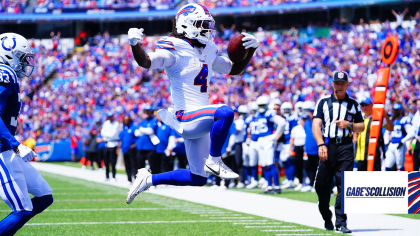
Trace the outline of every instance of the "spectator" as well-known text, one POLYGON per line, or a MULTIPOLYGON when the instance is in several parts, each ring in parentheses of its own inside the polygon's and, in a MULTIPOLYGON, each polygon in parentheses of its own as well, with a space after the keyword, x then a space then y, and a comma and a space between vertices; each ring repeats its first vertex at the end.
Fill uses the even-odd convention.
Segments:
POLYGON ((132 181, 132 175, 135 178, 138 169, 136 148, 136 144, 137 138, 134 134, 135 130, 136 130, 136 126, 129 115, 125 115, 123 119, 123 128, 119 135, 120 142, 119 145, 123 154, 125 167, 127 175, 128 181, 131 185, 132 181))
POLYGON ((395 16, 397 25, 397 29, 401 29, 402 28, 402 24, 405 16, 408 11, 408 8, 406 8, 402 13, 400 12, 396 13, 392 8, 392 14, 395 16))
POLYGON ((105 143, 106 147, 105 152, 105 171, 106 177, 105 181, 109 181, 109 165, 111 162, 112 172, 112 181, 116 183, 116 169, 117 155, 118 155, 117 151, 117 147, 119 143, 119 128, 120 124, 114 118, 114 114, 111 112, 107 114, 107 119, 102 127, 101 134, 105 143))

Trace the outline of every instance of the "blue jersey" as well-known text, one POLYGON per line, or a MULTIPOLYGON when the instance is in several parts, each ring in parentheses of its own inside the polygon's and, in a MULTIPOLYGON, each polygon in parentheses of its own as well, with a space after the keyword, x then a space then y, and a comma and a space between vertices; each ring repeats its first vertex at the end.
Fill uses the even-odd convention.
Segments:
POLYGON ((304 123, 304 129, 306 134, 305 147, 305 152, 309 155, 318 155, 318 145, 313 135, 312 126, 312 121, 313 120, 309 119, 304 123))
POLYGON ((391 143, 400 143, 403 138, 407 135, 407 130, 405 129, 405 125, 410 124, 411 124, 411 118, 407 116, 406 116, 399 119, 393 121, 394 126, 394 130, 392 131, 391 136, 392 136, 391 143))
MULTIPOLYGON (((150 138, 149 135, 142 135, 138 138, 137 143, 137 150, 156 150, 156 146, 152 143, 150 138)), ((138 127, 151 128, 152 128, 155 134, 157 133, 157 129, 158 127, 157 123, 157 119, 153 117, 148 117, 150 118, 145 119, 140 122, 138 127)))
POLYGON ((19 83, 18 78, 15 72, 8 66, 0 64, 0 114, 1 118, 0 123, 0 152, 2 152, 13 149, 19 146, 19 142, 14 137, 17 127, 17 122, 20 112, 21 107, 20 94, 19 83))
POLYGON ((289 144, 291 135, 291 132, 294 127, 298 125, 298 118, 295 116, 291 116, 286 119, 286 123, 283 135, 284 137, 284 144, 289 144))
MULTIPOLYGON (((177 142, 175 147, 172 151, 177 154, 186 154, 185 143, 183 142, 177 142)), ((177 139, 182 137, 175 131, 175 130, 171 130, 171 135, 169 136, 174 136, 176 140, 177 139)))
POLYGON ((169 139, 170 134, 171 135, 171 127, 163 123, 162 122, 159 126, 158 124, 158 129, 156 135, 160 141, 158 145, 157 143, 156 150, 156 152, 159 153, 164 153, 168 145, 169 139))
POLYGON ((131 145, 132 145, 137 141, 137 137, 134 134, 136 127, 133 121, 132 123, 127 126, 125 125, 124 124, 123 129, 120 133, 119 136, 121 143, 121 149, 124 154, 128 152, 130 149, 131 145))
POLYGON ((222 149, 221 153, 224 154, 227 152, 226 150, 229 144, 229 142, 230 136, 237 133, 235 122, 234 124, 233 122, 229 130, 228 135, 222 148, 222 149))
POLYGON ((246 118, 245 121, 246 126, 249 127, 251 135, 251 140, 253 141, 257 141, 259 137, 258 121, 256 117, 257 116, 250 116, 246 118))
POLYGON ((259 137, 265 137, 274 133, 275 128, 274 128, 276 124, 272 121, 271 120, 276 114, 274 110, 268 110, 263 113, 258 113, 257 115, 258 127, 259 133, 259 137))

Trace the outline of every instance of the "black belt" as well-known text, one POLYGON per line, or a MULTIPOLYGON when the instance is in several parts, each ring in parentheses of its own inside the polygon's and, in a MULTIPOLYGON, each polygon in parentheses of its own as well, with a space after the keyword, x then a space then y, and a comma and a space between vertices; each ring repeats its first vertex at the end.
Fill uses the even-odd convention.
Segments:
MULTIPOLYGON (((335 138, 329 138, 329 143, 340 144, 348 144, 353 143, 353 138, 348 136, 347 137, 335 138)), ((325 137, 324 139, 326 139, 325 137)))

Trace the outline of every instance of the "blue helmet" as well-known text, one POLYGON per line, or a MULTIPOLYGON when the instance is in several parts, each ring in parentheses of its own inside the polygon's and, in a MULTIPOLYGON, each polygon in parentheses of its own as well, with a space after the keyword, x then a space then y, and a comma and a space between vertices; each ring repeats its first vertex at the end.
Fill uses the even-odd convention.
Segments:
POLYGON ((403 106, 401 105, 403 104, 397 103, 393 105, 392 109, 395 110, 404 110, 403 106))

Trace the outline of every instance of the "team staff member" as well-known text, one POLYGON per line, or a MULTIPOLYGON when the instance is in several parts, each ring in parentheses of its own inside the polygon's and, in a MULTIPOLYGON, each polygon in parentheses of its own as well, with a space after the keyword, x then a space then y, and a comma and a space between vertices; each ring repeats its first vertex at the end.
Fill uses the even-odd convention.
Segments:
POLYGON ((158 126, 157 123, 157 119, 153 115, 153 109, 149 106, 144 107, 144 118, 139 124, 139 128, 135 132, 135 136, 139 137, 137 141, 137 149, 138 153, 139 169, 145 168, 145 160, 148 160, 152 173, 155 174, 161 173, 160 168, 161 167, 160 160, 156 155, 156 146, 159 142, 158 138, 156 136, 158 126))
MULTIPOLYGON (((364 122, 366 129, 362 133, 358 134, 354 134, 354 138, 352 138, 356 141, 356 156, 355 160, 357 161, 357 171, 367 171, 367 162, 370 134, 372 119, 373 106, 373 102, 371 98, 365 98, 361 103, 361 107, 363 112, 365 116, 364 122)), ((380 133, 378 137, 377 148, 375 156, 374 167, 373 171, 381 171, 381 158, 385 153, 385 146, 382 131, 380 128, 380 133)), ((386 124, 385 128, 389 131, 393 131, 394 126, 392 121, 391 121, 389 116, 385 111, 384 116, 385 120, 384 124, 386 124)))
POLYGON ((117 149, 117 147, 119 143, 119 127, 120 123, 115 120, 114 119, 113 113, 110 113, 106 116, 108 116, 108 120, 103 124, 101 132, 102 137, 106 144, 105 155, 106 180, 107 182, 109 179, 109 165, 111 162, 112 169, 112 173, 113 181, 116 182, 115 176, 116 176, 117 149))
POLYGON ((186 150, 184 140, 175 130, 171 130, 171 134, 169 140, 168 148, 171 158, 171 162, 169 167, 167 171, 172 171, 174 168, 174 158, 177 158, 178 162, 178 168, 183 169, 187 169, 188 160, 187 159, 186 150))
MULTIPOLYGON (((413 171, 419 171, 420 161, 419 157, 420 149, 420 138, 418 133, 417 131, 415 137, 416 141, 416 145, 414 149, 413 158, 413 163, 414 167, 413 171)), ((414 116, 412 120, 412 126, 414 129, 416 131, 420 129, 420 96, 413 101, 416 103, 417 107, 417 111, 414 116)))
POLYGON ((123 128, 119 135, 120 141, 121 139, 119 146, 122 150, 127 177, 128 181, 132 183, 132 176, 136 175, 138 167, 136 155, 136 144, 137 138, 134 134, 136 128, 134 123, 129 115, 125 115, 123 119, 123 128))
POLYGON ((167 150, 169 141, 170 134, 171 134, 171 127, 162 122, 159 116, 155 116, 158 122, 157 136, 160 142, 157 144, 156 149, 157 156, 160 160, 161 166, 161 173, 165 172, 172 171, 171 166, 172 165, 173 167, 173 157, 167 156, 166 152, 167 153, 169 154, 167 150))
POLYGON ((329 209, 330 193, 333 178, 335 175, 338 193, 335 206, 336 222, 335 226, 337 230, 343 233, 352 233, 347 227, 347 216, 341 213, 341 171, 352 171, 354 164, 354 151, 352 137, 353 132, 361 133, 365 127, 360 106, 357 101, 349 97, 346 92, 349 85, 349 78, 346 72, 341 71, 334 72, 332 85, 333 89, 333 94, 329 96, 322 98, 317 102, 313 120, 313 133, 319 148, 319 154, 320 160, 316 178, 315 187, 319 200, 319 210, 325 222, 325 230, 334 230, 334 226, 332 222, 332 213, 329 209))
POLYGON ((304 124, 308 118, 306 114, 301 116, 298 122, 298 125, 293 128, 291 132, 290 143, 290 152, 289 156, 294 156, 295 162, 295 175, 298 180, 299 180, 299 184, 294 188, 295 191, 299 191, 302 189, 303 185, 303 163, 304 149, 306 138, 306 134, 304 128, 304 124))
POLYGON ((313 135, 312 126, 312 122, 314 110, 314 104, 307 104, 311 102, 306 101, 304 105, 304 110, 310 118, 306 121, 304 125, 304 129, 306 134, 305 147, 305 151, 307 155, 307 160, 304 160, 304 167, 306 171, 310 181, 309 185, 302 188, 301 191, 306 192, 310 191, 315 192, 314 184, 315 180, 316 173, 319 161, 318 150, 318 146, 315 139, 313 135))
POLYGON ((245 186, 245 173, 243 163, 243 142, 245 141, 246 137, 246 126, 245 121, 244 119, 248 111, 247 107, 244 105, 240 105, 237 110, 234 110, 234 121, 236 128, 237 132, 235 135, 235 142, 234 149, 235 153, 236 171, 234 170, 235 172, 239 174, 240 178, 236 186, 236 188, 244 188, 245 186))

